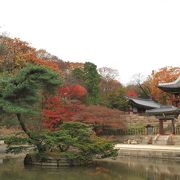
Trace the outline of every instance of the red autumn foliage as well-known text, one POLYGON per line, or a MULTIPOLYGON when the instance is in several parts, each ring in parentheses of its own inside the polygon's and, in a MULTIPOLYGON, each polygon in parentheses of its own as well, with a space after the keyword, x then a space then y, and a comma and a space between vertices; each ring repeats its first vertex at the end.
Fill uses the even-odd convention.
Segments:
POLYGON ((53 97, 48 98, 46 102, 45 103, 45 107, 43 110, 44 122, 44 126, 49 129, 51 130, 55 130, 62 122, 71 121, 78 121, 94 125, 109 126, 115 128, 124 128, 125 126, 125 122, 123 118, 124 113, 118 110, 112 109, 98 105, 93 105, 87 106, 82 104, 80 100, 87 92, 86 89, 79 85, 74 85, 72 86, 67 86, 59 88, 58 93, 58 95, 53 97))
POLYGON ((56 129, 62 122, 68 121, 72 121, 73 114, 74 116, 79 109, 78 106, 78 102, 65 102, 62 97, 58 96, 54 96, 56 97, 48 98, 47 103, 45 109, 43 109, 44 121, 44 126, 49 129, 52 130, 56 129))
POLYGON ((83 87, 79 85, 75 85, 71 86, 71 89, 73 97, 75 97, 79 99, 87 94, 87 90, 83 87))
POLYGON ((79 99, 86 95, 87 94, 87 90, 83 87, 79 85, 73 85, 71 86, 67 86, 61 87, 58 91, 59 95, 62 97, 71 98, 69 99, 75 98, 79 99))
POLYGON ((127 96, 130 97, 138 97, 138 96, 137 92, 133 90, 129 90, 127 93, 127 96))
POLYGON ((85 88, 79 85, 71 85, 73 86, 68 86, 59 88, 58 93, 58 95, 53 97, 48 98, 45 103, 45 107, 43 110, 44 122, 44 126, 52 130, 56 129, 62 122, 68 121, 72 121, 72 117, 79 111, 79 107, 80 101, 79 101, 82 97, 86 95, 87 92, 85 88))
POLYGON ((96 125, 96 124, 104 126, 107 126, 115 128, 123 128, 127 125, 126 124, 123 118, 124 116, 124 112, 120 111, 116 109, 112 109, 99 105, 91 105, 87 106, 82 104, 79 106, 80 111, 78 111, 78 112, 73 118, 74 121, 79 121, 90 124, 96 125))

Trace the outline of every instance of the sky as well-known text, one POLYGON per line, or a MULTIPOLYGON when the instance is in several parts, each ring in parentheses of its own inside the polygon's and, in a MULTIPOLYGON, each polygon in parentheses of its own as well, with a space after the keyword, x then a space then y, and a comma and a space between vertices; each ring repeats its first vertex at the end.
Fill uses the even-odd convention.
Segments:
POLYGON ((94 63, 99 67, 108 67, 119 70, 119 78, 120 82, 126 84, 133 79, 133 75, 141 73, 144 76, 151 74, 152 70, 157 70, 166 66, 180 66, 180 0, 0 0, 0 32, 6 32, 12 37, 16 37, 28 42, 34 47, 38 49, 44 49, 63 60, 75 62, 85 62, 89 61, 94 63))

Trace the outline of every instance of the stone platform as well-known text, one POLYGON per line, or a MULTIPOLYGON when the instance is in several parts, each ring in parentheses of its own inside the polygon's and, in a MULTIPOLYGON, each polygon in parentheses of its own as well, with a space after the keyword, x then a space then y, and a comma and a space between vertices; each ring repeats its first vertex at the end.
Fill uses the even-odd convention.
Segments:
POLYGON ((173 146, 153 145, 140 145, 122 144, 118 144, 114 147, 117 148, 119 151, 118 155, 121 156, 127 156, 138 157, 153 158, 166 159, 170 159, 180 161, 180 146, 176 146, 172 145, 173 146))

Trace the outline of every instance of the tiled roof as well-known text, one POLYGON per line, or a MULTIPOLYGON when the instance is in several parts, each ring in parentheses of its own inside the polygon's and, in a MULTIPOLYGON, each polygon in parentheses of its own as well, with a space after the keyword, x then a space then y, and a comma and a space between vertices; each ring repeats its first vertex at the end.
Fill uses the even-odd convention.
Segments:
POLYGON ((146 113, 149 114, 155 114, 153 115, 158 114, 164 114, 162 113, 166 114, 170 114, 175 113, 175 114, 179 113, 180 115, 180 109, 176 107, 172 106, 162 106, 159 108, 148 110, 146 110, 146 113))
POLYGON ((127 97, 128 100, 134 102, 135 104, 147 107, 152 108, 160 108, 161 105, 157 103, 151 99, 145 99, 137 98, 127 97))
POLYGON ((171 91, 175 90, 175 91, 179 90, 180 92, 180 75, 175 81, 168 83, 159 83, 158 86, 160 89, 169 91, 173 90, 171 91))

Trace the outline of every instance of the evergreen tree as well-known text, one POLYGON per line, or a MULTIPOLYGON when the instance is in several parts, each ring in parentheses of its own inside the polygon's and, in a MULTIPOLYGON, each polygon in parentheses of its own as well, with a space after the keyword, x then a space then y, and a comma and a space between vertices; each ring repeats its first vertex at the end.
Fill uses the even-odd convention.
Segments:
POLYGON ((125 89, 122 87, 118 88, 120 89, 115 90, 108 95, 107 98, 107 100, 108 104, 107 102, 108 107, 113 108, 115 108, 123 111, 128 109, 128 104, 127 100, 125 96, 125 89))
POLYGON ((100 100, 99 96, 100 90, 100 75, 98 74, 97 67, 96 65, 90 62, 86 62, 84 65, 84 70, 83 70, 76 68, 73 72, 74 75, 77 79, 82 80, 83 80, 83 84, 86 88, 88 92, 87 96, 86 101, 88 104, 98 104, 100 100))
POLYGON ((97 71, 97 66, 95 64, 88 62, 86 62, 84 66, 84 77, 85 85, 88 91, 88 95, 87 99, 90 104, 98 104, 99 102, 99 96, 100 86, 99 88, 100 80, 100 76, 97 71))
POLYGON ((18 120, 24 132, 32 139, 33 139, 33 135, 32 134, 27 128, 24 121, 23 122, 22 115, 25 114, 36 114, 37 110, 32 106, 35 105, 38 101, 38 95, 40 91, 41 90, 51 93, 55 90, 55 88, 62 84, 62 80, 57 73, 45 67, 37 66, 30 65, 22 69, 13 77, 1 77, 0 80, 0 112, 3 113, 12 113, 16 114, 18 120))

